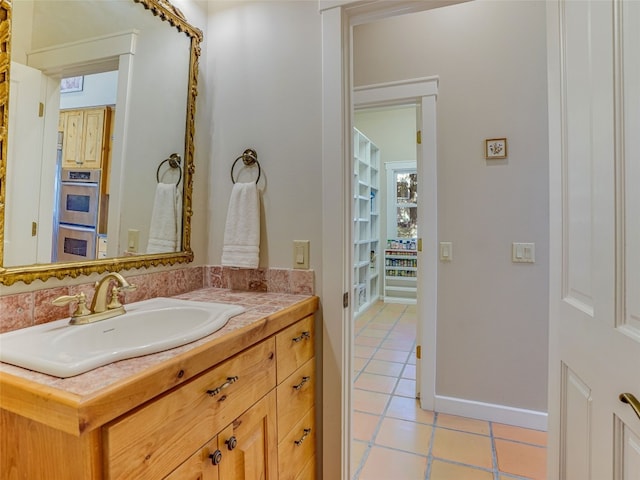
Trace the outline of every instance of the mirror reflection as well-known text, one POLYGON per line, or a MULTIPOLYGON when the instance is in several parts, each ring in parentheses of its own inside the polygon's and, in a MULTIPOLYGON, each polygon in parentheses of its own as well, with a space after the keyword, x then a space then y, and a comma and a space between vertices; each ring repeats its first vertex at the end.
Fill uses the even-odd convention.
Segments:
POLYGON ((188 121, 191 38, 131 0, 18 0, 13 2, 10 79, 8 155, 6 182, 3 267, 12 267, 93 260, 183 251, 182 241, 186 132, 188 121))

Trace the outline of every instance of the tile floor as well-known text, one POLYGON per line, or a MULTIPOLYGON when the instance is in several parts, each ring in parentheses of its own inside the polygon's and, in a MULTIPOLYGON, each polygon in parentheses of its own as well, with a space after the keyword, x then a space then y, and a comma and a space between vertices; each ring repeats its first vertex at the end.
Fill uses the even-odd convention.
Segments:
POLYGON ((351 469, 352 480, 544 480, 546 476, 546 432, 421 410, 415 398, 415 305, 386 304, 378 302, 355 320, 355 343, 353 403, 354 407, 351 469))

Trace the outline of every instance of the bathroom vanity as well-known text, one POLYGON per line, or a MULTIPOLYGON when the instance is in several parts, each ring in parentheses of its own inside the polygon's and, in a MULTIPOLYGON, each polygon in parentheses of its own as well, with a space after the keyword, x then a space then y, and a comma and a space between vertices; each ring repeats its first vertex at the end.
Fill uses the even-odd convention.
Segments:
POLYGON ((4 479, 168 479, 175 480, 216 479, 314 479, 316 461, 314 313, 318 307, 318 298, 313 296, 232 291, 209 288, 181 295, 184 299, 242 304, 247 310, 230 320, 221 330, 195 342, 167 351, 114 363, 71 378, 61 379, 0 363, 0 476, 4 479))

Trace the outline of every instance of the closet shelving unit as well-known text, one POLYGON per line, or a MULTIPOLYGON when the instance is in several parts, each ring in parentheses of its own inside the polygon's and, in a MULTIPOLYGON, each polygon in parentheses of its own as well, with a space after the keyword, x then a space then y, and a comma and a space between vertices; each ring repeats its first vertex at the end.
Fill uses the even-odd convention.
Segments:
POLYGON ((385 256, 384 299, 385 303, 397 303, 416 304, 417 280, 417 260, 416 239, 393 239, 387 241, 387 245, 385 251, 385 256))
POLYGON ((379 298, 380 292, 380 194, 379 188, 380 182, 380 174, 379 170, 380 156, 379 148, 363 134, 354 127, 353 138, 354 155, 353 160, 353 229, 354 251, 352 304, 354 309, 354 315, 358 315, 379 298))

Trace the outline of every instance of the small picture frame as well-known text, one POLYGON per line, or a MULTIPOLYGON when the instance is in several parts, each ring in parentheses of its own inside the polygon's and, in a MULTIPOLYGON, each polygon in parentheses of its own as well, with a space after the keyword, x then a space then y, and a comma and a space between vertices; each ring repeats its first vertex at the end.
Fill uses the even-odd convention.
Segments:
POLYGON ((69 77, 61 79, 60 93, 64 93, 79 92, 83 90, 83 84, 84 76, 76 76, 74 77, 69 77))
POLYGON ((507 138, 495 138, 493 139, 485 139, 485 159, 503 159, 507 158, 507 138))

